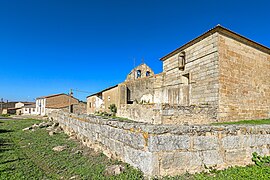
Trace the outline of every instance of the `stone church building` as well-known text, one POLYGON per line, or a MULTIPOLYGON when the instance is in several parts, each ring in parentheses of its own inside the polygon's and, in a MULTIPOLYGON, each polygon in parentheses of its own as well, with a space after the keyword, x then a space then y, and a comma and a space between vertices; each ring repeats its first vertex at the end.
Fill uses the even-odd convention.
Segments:
POLYGON ((108 111, 108 107, 111 103, 117 106, 117 115, 138 121, 159 124, 205 124, 215 122, 232 121, 252 119, 265 119, 270 118, 270 49, 245 37, 223 27, 219 25, 187 43, 161 58, 163 65, 163 72, 159 74, 155 74, 146 64, 142 64, 131 71, 124 82, 100 92, 87 97, 87 113, 90 114, 99 111, 108 111))

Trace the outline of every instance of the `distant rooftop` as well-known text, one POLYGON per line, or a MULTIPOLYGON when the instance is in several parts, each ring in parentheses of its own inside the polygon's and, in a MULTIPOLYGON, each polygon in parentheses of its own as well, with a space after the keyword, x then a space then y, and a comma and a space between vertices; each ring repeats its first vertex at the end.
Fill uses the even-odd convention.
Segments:
POLYGON ((58 93, 60 94, 56 94, 45 96, 38 97, 35 99, 41 99, 53 97, 61 95, 67 95, 64 93, 58 93))

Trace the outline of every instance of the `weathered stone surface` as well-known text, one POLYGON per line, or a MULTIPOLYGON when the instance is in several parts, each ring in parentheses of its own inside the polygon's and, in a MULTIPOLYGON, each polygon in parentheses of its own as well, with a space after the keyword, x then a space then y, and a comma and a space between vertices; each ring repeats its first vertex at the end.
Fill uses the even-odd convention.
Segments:
POLYGON ((158 136, 150 136, 149 141, 149 151, 152 152, 166 151, 181 150, 185 150, 189 149, 190 145, 190 137, 187 135, 178 136, 168 135, 162 135, 158 136))
POLYGON ((202 153, 202 163, 208 167, 210 167, 208 166, 212 167, 216 165, 223 164, 223 159, 220 153, 221 152, 219 152, 216 150, 207 150, 209 151, 204 151, 200 152, 202 153))
POLYGON ((247 150, 245 149, 236 149, 232 150, 226 150, 225 153, 225 162, 231 164, 235 165, 236 164, 240 164, 238 165, 245 164, 246 161, 245 161, 247 157, 247 150))
POLYGON ((133 166, 138 168, 148 175, 158 175, 158 161, 157 157, 153 154, 149 152, 145 151, 138 150, 125 146, 124 149, 124 161, 132 165, 133 166))
POLYGON ((199 137, 194 137, 193 140, 193 148, 197 150, 210 150, 217 149, 218 147, 218 138, 214 136, 197 136, 199 137))
POLYGON ((48 127, 52 125, 54 123, 50 122, 43 122, 38 125, 40 129, 41 128, 48 127))
POLYGON ((238 125, 202 126, 196 125, 192 126, 158 125, 154 125, 142 123, 130 122, 120 122, 107 119, 102 119, 95 117, 85 117, 85 119, 79 118, 77 116, 69 117, 69 114, 58 112, 52 115, 53 119, 57 120, 65 132, 79 139, 86 145, 98 151, 103 151, 104 154, 111 158, 116 158, 142 170, 147 175, 175 175, 187 172, 199 172, 205 170, 204 166, 209 167, 225 168, 234 165, 245 165, 251 163, 251 153, 256 152, 262 155, 269 155, 270 135, 270 125, 238 125))
POLYGON ((66 146, 57 146, 55 147, 51 150, 59 152, 63 151, 68 147, 66 146))
POLYGON ((222 140, 222 144, 225 149, 238 149, 242 147, 242 138, 239 136, 226 136, 228 137, 224 137, 222 140))
POLYGON ((32 129, 32 127, 27 127, 23 129, 21 130, 23 131, 27 131, 32 129))
POLYGON ((49 134, 51 136, 52 136, 56 133, 54 131, 50 131, 49 134))
POLYGON ((181 169, 185 171, 187 170, 187 171, 197 166, 201 166, 202 164, 202 160, 198 152, 175 152, 171 153, 164 153, 161 157, 161 168, 164 169, 181 169))
POLYGON ((270 55, 245 43, 240 43, 235 39, 220 34, 218 38, 219 46, 219 53, 220 59, 219 63, 220 69, 219 75, 220 77, 220 104, 219 108, 221 113, 219 119, 223 121, 230 121, 242 119, 264 119, 269 118, 270 102, 270 78, 269 65, 270 55))
POLYGON ((125 167, 121 165, 114 165, 107 167, 105 170, 104 175, 107 176, 119 175, 120 174, 125 170, 125 167))

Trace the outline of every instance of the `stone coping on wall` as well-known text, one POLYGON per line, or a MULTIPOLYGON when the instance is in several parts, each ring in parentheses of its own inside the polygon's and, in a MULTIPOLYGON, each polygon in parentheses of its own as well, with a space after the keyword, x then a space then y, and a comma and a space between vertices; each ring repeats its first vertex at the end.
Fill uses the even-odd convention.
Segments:
POLYGON ((270 125, 156 125, 138 122, 126 122, 108 118, 85 115, 77 115, 59 111, 60 112, 53 112, 48 116, 52 119, 59 122, 60 126, 64 129, 66 133, 75 135, 89 146, 100 150, 109 157, 115 157, 136 167, 143 171, 146 175, 153 176, 175 175, 187 172, 191 173, 204 171, 206 167, 214 167, 218 169, 222 169, 236 165, 246 165, 251 163, 251 155, 253 151, 263 155, 269 155, 270 151, 270 125))
POLYGON ((166 133, 178 135, 186 134, 195 135, 209 135, 209 133, 220 132, 224 134, 238 135, 239 134, 270 134, 270 125, 266 124, 262 125, 253 125, 249 124, 241 125, 176 125, 170 124, 166 125, 158 124, 156 125, 147 123, 139 122, 129 122, 131 121, 124 122, 125 120, 109 118, 99 116, 89 115, 75 115, 73 114, 63 113, 67 116, 71 117, 80 121, 97 124, 106 125, 116 128, 127 130, 131 130, 131 129, 139 131, 146 132, 150 134, 166 134, 166 133))

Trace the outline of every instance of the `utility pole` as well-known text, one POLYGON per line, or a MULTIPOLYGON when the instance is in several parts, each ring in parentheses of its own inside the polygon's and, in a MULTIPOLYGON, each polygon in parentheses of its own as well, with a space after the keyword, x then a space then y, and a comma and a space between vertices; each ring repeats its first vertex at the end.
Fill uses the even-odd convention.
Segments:
POLYGON ((69 113, 72 113, 71 110, 72 112, 71 107, 71 97, 73 93, 71 88, 70 90, 69 97, 69 113))

